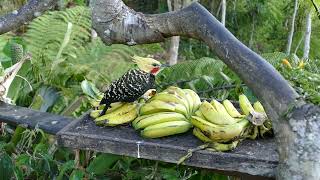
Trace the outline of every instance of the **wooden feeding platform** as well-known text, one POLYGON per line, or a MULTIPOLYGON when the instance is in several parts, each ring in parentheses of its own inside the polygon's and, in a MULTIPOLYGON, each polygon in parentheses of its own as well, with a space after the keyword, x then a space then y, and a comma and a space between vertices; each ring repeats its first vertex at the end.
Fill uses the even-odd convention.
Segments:
MULTIPOLYGON (((86 115, 79 119, 74 119, 62 116, 36 111, 26 108, 9 105, 0 102, 0 122, 6 122, 13 125, 22 124, 29 128, 38 127, 46 132, 56 135, 59 146, 68 147, 74 149, 81 149, 127 156, 173 163, 177 163, 181 157, 185 156, 189 150, 197 147, 203 143, 191 134, 191 132, 179 135, 164 138, 154 139, 150 139, 142 138, 131 126, 105 127, 96 126, 90 117, 86 115)), ((250 140, 245 140, 234 150, 230 152, 216 152, 205 150, 201 150, 194 152, 192 156, 183 163, 188 166, 213 170, 221 172, 225 174, 235 174, 244 176, 272 178, 275 176, 275 172, 278 162, 278 157, 274 140, 271 138, 268 139, 250 140)))

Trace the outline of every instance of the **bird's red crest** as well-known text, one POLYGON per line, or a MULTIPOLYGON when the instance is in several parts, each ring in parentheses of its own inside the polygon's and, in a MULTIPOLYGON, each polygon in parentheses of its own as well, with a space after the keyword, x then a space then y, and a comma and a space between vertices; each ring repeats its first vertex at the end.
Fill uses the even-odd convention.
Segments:
POLYGON ((151 74, 156 74, 160 69, 160 67, 155 67, 157 68, 153 68, 151 71, 151 74))

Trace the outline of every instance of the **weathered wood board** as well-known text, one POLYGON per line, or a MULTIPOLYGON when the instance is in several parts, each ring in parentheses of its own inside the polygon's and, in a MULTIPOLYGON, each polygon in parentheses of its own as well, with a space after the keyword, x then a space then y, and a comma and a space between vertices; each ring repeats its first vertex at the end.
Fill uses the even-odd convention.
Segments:
POLYGON ((13 125, 21 125, 31 129, 37 127, 43 130, 47 133, 51 134, 55 134, 65 127, 72 121, 74 120, 73 118, 57 115, 52 114, 44 112, 36 111, 28 108, 11 105, 0 102, 0 122, 4 122, 13 125))
MULTIPOLYGON (((138 133, 131 126, 107 127, 97 127, 90 118, 86 114, 82 119, 76 120, 72 118, 41 112, 26 108, 0 103, 0 122, 6 122, 15 125, 24 125, 29 128, 33 128, 38 127, 48 133, 57 134, 58 143, 62 146, 78 149, 82 149, 128 156, 153 160, 157 160, 172 163, 176 163, 182 156, 186 155, 189 149, 193 149, 203 143, 194 137, 191 132, 180 135, 157 139, 147 139, 140 137, 138 133)), ((272 138, 252 141, 248 140, 242 142, 234 151, 225 153, 203 150, 195 152, 192 157, 185 161, 185 164, 190 166, 214 170, 227 173, 236 174, 242 173, 248 175, 268 177, 274 177, 275 172, 278 162, 278 157, 275 144, 272 138)))
MULTIPOLYGON (((147 139, 140 137, 138 133, 131 126, 107 127, 102 127, 96 126, 88 116, 84 116, 83 118, 70 124, 58 133, 58 144, 65 147, 75 148, 115 154, 147 159, 156 160, 172 163, 177 163, 180 158, 187 154, 188 150, 197 147, 203 143, 194 137, 191 132, 184 134, 165 138, 155 139, 147 139)), ((192 157, 185 161, 186 165, 202 168, 217 170, 227 172, 238 172, 256 176, 273 177, 278 163, 278 156, 276 150, 276 146, 272 138, 252 141, 248 140, 243 141, 234 151, 225 153, 203 150, 195 152, 192 157)))

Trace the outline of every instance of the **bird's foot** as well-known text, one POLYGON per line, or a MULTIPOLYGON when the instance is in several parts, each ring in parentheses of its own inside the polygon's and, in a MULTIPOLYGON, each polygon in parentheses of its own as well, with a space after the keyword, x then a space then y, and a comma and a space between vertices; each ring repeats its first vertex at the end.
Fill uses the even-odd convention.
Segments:
POLYGON ((106 112, 101 111, 98 117, 100 117, 106 114, 104 113, 106 112))
POLYGON ((100 117, 106 114, 106 113, 109 107, 110 109, 111 107, 111 105, 106 105, 102 111, 100 112, 99 117, 100 117))

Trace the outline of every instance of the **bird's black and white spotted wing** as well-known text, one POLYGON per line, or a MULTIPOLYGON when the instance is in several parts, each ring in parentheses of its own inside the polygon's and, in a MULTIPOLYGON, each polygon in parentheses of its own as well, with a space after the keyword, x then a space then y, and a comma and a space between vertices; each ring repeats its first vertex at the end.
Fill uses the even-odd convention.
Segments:
POLYGON ((126 73, 119 79, 111 84, 106 91, 104 97, 100 103, 101 104, 106 104, 108 105, 114 102, 132 102, 139 98, 140 97, 148 90, 152 88, 154 88, 155 79, 154 75, 145 72, 137 69, 134 69, 130 70, 126 73))

